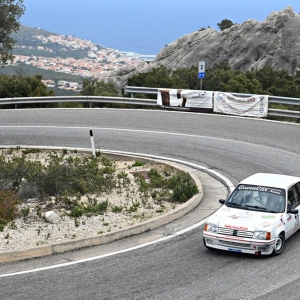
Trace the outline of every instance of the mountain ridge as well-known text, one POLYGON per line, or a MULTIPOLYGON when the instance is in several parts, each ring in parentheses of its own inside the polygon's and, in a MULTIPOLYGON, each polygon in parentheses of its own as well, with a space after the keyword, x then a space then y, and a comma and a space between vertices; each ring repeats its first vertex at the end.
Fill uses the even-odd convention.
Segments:
POLYGON ((267 18, 261 22, 250 19, 245 21, 241 24, 235 24, 227 29, 220 31, 210 28, 203 30, 201 29, 192 33, 184 35, 164 47, 156 56, 155 60, 148 65, 140 65, 135 68, 128 67, 121 70, 115 70, 107 73, 105 80, 113 81, 117 86, 121 87, 125 85, 128 78, 135 74, 149 71, 160 66, 164 66, 171 70, 175 70, 181 68, 189 68, 192 66, 198 66, 199 61, 205 61, 206 69, 212 68, 221 62, 228 62, 232 69, 244 72, 252 68, 259 69, 267 65, 271 65, 274 69, 287 69, 289 73, 294 74, 299 69, 300 57, 300 15, 295 13, 291 6, 289 6, 278 12, 271 12, 267 18))
POLYGON ((275 69, 287 69, 290 73, 294 73, 297 68, 300 61, 299 41, 300 15, 295 13, 290 5, 289 6, 279 12, 272 12, 265 20, 261 22, 250 19, 245 21, 241 24, 236 24, 227 29, 221 31, 217 31, 211 28, 202 31, 200 30, 180 38, 161 50, 156 57, 155 62, 162 64, 173 69, 197 65, 198 61, 205 60, 208 68, 213 67, 222 61, 227 61, 234 70, 246 71, 252 68, 261 68, 267 64, 271 64, 275 69), (288 50, 290 55, 285 55, 288 50), (298 37, 298 41, 294 40, 298 37))

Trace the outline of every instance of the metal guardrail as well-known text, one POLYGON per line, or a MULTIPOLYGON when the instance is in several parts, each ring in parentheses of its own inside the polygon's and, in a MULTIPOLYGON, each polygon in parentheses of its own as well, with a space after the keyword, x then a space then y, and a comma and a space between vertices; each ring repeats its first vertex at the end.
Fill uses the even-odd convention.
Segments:
POLYGON ((157 106, 157 101, 152 99, 127 98, 119 97, 114 97, 92 96, 56 96, 50 97, 37 97, 15 98, 4 98, 0 99, 0 105, 8 105, 27 104, 32 103, 30 104, 51 103, 66 103, 73 102, 94 103, 106 103, 121 104, 134 105, 153 106, 157 106))
MULTIPOLYGON (((158 93, 158 88, 137 87, 133 86, 125 86, 124 93, 127 94, 131 94, 132 99, 134 94, 149 94, 154 95, 158 93)), ((300 99, 298 98, 292 98, 277 96, 269 96, 269 103, 279 104, 290 105, 300 106, 300 99)), ((268 108, 268 116, 286 117, 295 118, 300 118, 300 111, 283 110, 268 108)), ((253 96, 253 94, 231 93, 233 95, 237 97, 249 97, 253 96)))
MULTIPOLYGON (((137 87, 131 86, 125 86, 124 94, 131 94, 131 98, 119 97, 90 96, 62 96, 40 97, 8 98, 4 98, 0 99, 0 105, 15 105, 16 109, 18 104, 26 104, 55 103, 81 102, 90 104, 95 103, 102 103, 123 104, 132 105, 153 106, 157 106, 157 100, 153 99, 133 98, 133 94, 146 94, 157 95, 158 91, 158 88, 137 87)), ((298 118, 300 119, 300 111, 283 110, 268 108, 268 115, 271 116, 283 117, 298 118)), ((269 102, 279 104, 300 106, 300 99, 296 98, 292 98, 275 96, 269 96, 269 102)), ((253 96, 253 94, 249 94, 231 93, 235 96, 240 97, 248 97, 253 96)))

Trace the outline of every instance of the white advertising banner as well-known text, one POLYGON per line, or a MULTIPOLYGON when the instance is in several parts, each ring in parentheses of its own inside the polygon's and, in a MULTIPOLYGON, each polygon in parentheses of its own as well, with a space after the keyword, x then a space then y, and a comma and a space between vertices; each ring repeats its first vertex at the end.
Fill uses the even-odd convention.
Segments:
POLYGON ((171 106, 191 108, 213 108, 213 92, 208 91, 194 90, 167 89, 159 89, 157 99, 157 105, 167 106, 171 106))
POLYGON ((268 110, 268 95, 254 95, 250 97, 246 98, 236 97, 229 93, 219 92, 214 92, 214 112, 217 112, 227 114, 244 116, 261 117, 266 117, 268 110))

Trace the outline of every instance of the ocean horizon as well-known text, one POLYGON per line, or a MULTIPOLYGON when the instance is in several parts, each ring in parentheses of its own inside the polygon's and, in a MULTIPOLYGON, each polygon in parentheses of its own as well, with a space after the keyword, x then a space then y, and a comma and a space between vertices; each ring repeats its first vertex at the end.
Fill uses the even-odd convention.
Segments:
MULTIPOLYGON (((194 26, 189 23, 183 22, 181 26, 176 25, 177 21, 166 14, 159 23, 154 16, 150 21, 148 16, 142 16, 137 7, 132 7, 129 14, 124 12, 129 9, 125 1, 122 2, 117 0, 119 9, 112 12, 112 5, 106 1, 87 1, 93 3, 93 9, 78 3, 76 1, 64 0, 58 5, 55 0, 51 1, 45 1, 25 0, 23 4, 27 5, 25 13, 21 19, 21 25, 38 28, 49 31, 53 33, 65 35, 72 35, 78 38, 84 39, 107 48, 112 48, 124 52, 131 52, 144 55, 157 55, 160 50, 166 45, 185 34, 198 30, 200 26, 194 26)), ((150 12, 154 7, 148 3, 145 7, 145 12, 150 12)))
POLYGON ((208 1, 190 0, 98 0, 75 1, 71 0, 45 0, 41 1, 33 0, 23 0, 26 8, 25 14, 20 19, 22 25, 31 27, 40 28, 57 34, 70 35, 93 42, 107 48, 111 48, 124 52, 131 52, 144 55, 157 55, 162 48, 179 38, 203 28, 211 27, 219 31, 217 23, 226 18, 238 24, 242 24, 245 20, 252 19, 262 21, 273 11, 279 11, 292 4, 295 11, 300 10, 300 2, 295 0, 286 0, 276 1, 262 0, 257 3, 249 0, 229 0, 225 1, 213 0, 208 1))

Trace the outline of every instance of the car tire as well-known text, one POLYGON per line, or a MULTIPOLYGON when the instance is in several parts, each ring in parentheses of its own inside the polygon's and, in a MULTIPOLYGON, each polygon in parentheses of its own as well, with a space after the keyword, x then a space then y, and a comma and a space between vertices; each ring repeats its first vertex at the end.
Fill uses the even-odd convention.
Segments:
POLYGON ((276 239, 275 243, 275 247, 272 254, 275 256, 280 255, 283 251, 285 244, 285 237, 283 233, 280 233, 276 239))

